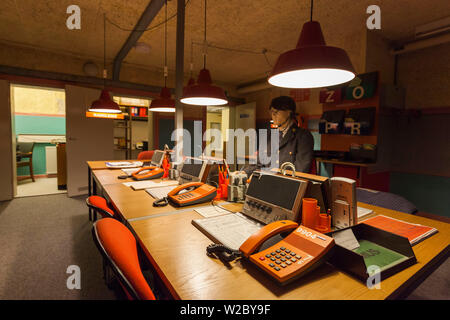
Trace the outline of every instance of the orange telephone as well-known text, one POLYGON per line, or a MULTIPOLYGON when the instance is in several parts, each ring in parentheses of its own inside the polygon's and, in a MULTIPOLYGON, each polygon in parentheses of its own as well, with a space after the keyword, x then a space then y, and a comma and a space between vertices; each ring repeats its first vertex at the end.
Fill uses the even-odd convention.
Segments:
POLYGON ((213 244, 207 247, 207 252, 210 256, 213 253, 217 255, 220 260, 227 262, 233 260, 239 257, 244 257, 275 279, 282 285, 289 283, 303 276, 317 267, 327 260, 334 246, 334 239, 318 232, 312 229, 307 228, 290 220, 280 220, 266 225, 250 237, 240 246, 239 251, 231 249, 223 245, 217 244, 213 244), (280 233, 292 232, 282 240, 274 245, 264 250, 257 252, 264 242, 280 233))
POLYGON ((154 166, 147 166, 149 167, 144 167, 140 169, 133 173, 132 174, 132 178, 139 181, 141 180, 145 180, 161 178, 162 177, 164 173, 164 169, 154 166))
POLYGON ((207 202, 213 200, 217 194, 217 188, 207 184, 200 182, 189 182, 191 183, 186 183, 179 186, 170 191, 165 198, 160 199, 153 202, 153 206, 158 207, 167 205, 169 201, 176 206, 181 207, 207 202), (186 190, 184 193, 180 193, 184 190, 186 190))
POLYGON ((281 284, 286 284, 304 275, 317 267, 327 259, 334 244, 334 239, 325 235, 289 220, 280 220, 267 225, 251 236, 243 243, 239 249, 244 257, 248 259, 274 278, 281 284), (293 230, 288 236, 276 244, 260 252, 254 253, 266 240, 277 234, 293 230))

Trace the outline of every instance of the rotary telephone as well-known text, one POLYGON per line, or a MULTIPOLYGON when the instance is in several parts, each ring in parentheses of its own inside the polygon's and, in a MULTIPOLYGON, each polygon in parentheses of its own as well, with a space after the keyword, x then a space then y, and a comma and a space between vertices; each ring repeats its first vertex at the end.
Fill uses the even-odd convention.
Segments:
POLYGON ((132 178, 139 181, 143 180, 147 180, 161 178, 164 174, 164 169, 154 166, 148 166, 140 169, 133 173, 132 174, 132 178))
POLYGON ((216 197, 217 193, 217 189, 210 185, 200 182, 189 182, 181 185, 175 188, 168 193, 167 197, 157 200, 152 205, 156 207, 164 206, 168 204, 168 202, 176 206, 181 207, 207 202, 212 200, 216 197))
POLYGON ((208 246, 207 251, 208 255, 216 254, 222 260, 224 254, 228 255, 225 260, 233 260, 238 257, 242 257, 257 265, 261 269, 276 280, 279 284, 283 285, 297 279, 316 268, 328 259, 334 245, 334 239, 289 220, 281 220, 266 225, 250 237, 240 246, 239 251, 233 250, 222 245, 215 244, 208 246), (274 245, 268 248, 258 252, 258 250, 265 241, 280 233, 292 232, 282 240, 274 245))

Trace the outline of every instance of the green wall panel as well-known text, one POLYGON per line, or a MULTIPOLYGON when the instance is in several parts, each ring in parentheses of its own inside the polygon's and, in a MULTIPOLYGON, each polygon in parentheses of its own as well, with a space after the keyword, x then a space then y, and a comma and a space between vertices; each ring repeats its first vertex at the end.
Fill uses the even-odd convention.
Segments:
MULTIPOLYGON (((65 135, 66 131, 66 124, 65 117, 32 116, 28 115, 15 115, 15 131, 16 135, 23 134, 37 134, 60 135, 65 135)), ((36 143, 33 152, 33 167, 35 175, 46 174, 46 160, 45 147, 54 145, 47 143, 36 143)), ((28 167, 17 168, 17 176, 28 176, 30 173, 28 167)))

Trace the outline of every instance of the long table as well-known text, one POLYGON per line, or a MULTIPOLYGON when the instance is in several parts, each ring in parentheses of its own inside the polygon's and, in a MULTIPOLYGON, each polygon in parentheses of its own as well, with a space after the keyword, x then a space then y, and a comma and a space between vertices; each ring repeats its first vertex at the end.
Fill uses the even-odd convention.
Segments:
MULTIPOLYGON (((162 283, 174 299, 340 299, 389 299, 402 298, 417 286, 449 256, 450 225, 444 222, 403 213, 358 202, 358 206, 371 209, 377 214, 381 214, 405 221, 435 227, 440 232, 412 247, 417 259, 416 264, 382 281, 380 289, 368 289, 365 284, 328 264, 323 265, 308 275, 286 286, 280 286, 247 261, 239 260, 231 263, 231 268, 227 268, 223 263, 206 255, 206 247, 213 242, 191 224, 191 220, 203 217, 191 208, 176 208, 169 205, 161 208, 152 207, 154 199, 143 190, 135 191, 123 185, 123 180, 113 179, 116 170, 108 170, 99 174, 95 171, 96 178, 108 199, 133 232, 162 283)), ((234 211, 239 211, 241 207, 237 203, 226 207, 234 211)))

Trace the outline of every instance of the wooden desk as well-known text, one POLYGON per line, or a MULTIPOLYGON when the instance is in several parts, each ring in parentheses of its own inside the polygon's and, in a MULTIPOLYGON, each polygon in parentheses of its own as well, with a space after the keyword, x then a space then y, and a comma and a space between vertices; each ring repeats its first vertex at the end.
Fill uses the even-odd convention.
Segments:
POLYGON ((121 170, 113 169, 100 169, 92 171, 92 173, 93 179, 101 186, 120 183, 136 181, 131 178, 123 179, 119 179, 118 177, 126 174, 121 170))
POLYGON ((213 243, 190 222, 202 217, 194 211, 186 211, 176 214, 129 222, 143 248, 165 285, 176 299, 326 299, 390 299, 400 297, 406 292, 417 285, 448 256, 450 237, 450 225, 445 223, 364 204, 358 202, 358 206, 369 208, 377 213, 407 221, 432 226, 438 229, 438 233, 413 247, 418 263, 381 282, 381 289, 369 290, 365 284, 327 264, 323 265, 310 274, 284 287, 278 285, 254 266, 244 261, 233 262, 229 270, 219 260, 206 257, 206 246, 213 243))
MULTIPOLYGON (((115 175, 114 169, 97 175, 98 180, 114 207, 127 222, 162 281, 175 299, 334 299, 387 299, 400 298, 412 290, 443 262, 449 253, 450 233, 450 225, 446 223, 365 204, 358 202, 358 206, 374 210, 374 214, 382 214, 402 220, 434 227, 438 229, 438 233, 413 247, 418 263, 381 282, 381 289, 369 290, 365 284, 327 264, 323 265, 310 274, 284 287, 280 286, 247 261, 236 261, 231 263, 232 268, 228 269, 219 260, 210 258, 206 254, 206 246, 213 242, 191 224, 192 220, 202 217, 191 208, 175 208, 171 206, 156 208, 152 206, 154 199, 144 190, 136 191, 120 183, 104 184, 115 175)), ((232 204, 234 211, 239 211, 239 205, 232 204)), ((196 205, 203 206, 208 204, 196 205)))
MULTIPOLYGON (((119 173, 123 172, 117 168, 109 168, 106 166, 106 162, 119 162, 124 160, 103 160, 101 161, 88 161, 86 162, 88 167, 88 196, 95 195, 97 195, 97 182, 93 177, 93 176, 92 172, 96 170, 113 170, 119 173)), ((89 220, 92 220, 93 216, 93 212, 91 208, 89 208, 89 220)), ((129 161, 141 161, 139 160, 126 160, 129 161)), ((124 182, 126 181, 121 181, 124 182)))
POLYGON ((169 204, 163 207, 153 207, 154 198, 144 190, 135 191, 131 187, 127 187, 122 184, 111 184, 102 186, 106 197, 113 206, 116 211, 127 221, 139 220, 151 218, 153 216, 165 215, 172 213, 186 211, 191 211, 195 208, 197 208, 210 205, 210 203, 199 204, 187 207, 176 207, 169 204))

